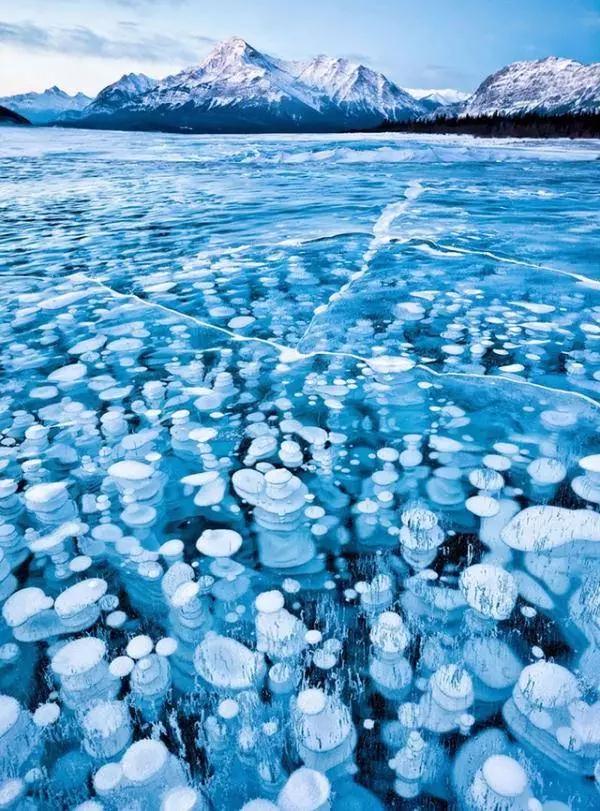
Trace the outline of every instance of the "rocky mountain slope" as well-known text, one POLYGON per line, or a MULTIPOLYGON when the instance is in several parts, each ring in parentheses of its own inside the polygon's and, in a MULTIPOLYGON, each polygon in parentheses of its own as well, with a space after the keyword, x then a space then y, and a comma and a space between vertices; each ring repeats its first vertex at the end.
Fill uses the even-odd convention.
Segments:
POLYGON ((461 106, 459 116, 485 116, 498 115, 508 117, 530 113, 547 115, 589 113, 600 112, 600 63, 586 65, 573 60, 555 57, 540 60, 516 62, 505 67, 485 79, 472 96, 461 106))

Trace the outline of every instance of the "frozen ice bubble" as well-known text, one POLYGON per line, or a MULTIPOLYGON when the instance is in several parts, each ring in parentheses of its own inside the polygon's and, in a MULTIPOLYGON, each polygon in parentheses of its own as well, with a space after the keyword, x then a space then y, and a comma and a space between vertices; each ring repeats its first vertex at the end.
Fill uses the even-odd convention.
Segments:
POLYGON ((528 464, 527 471, 534 482, 543 485, 550 485, 557 484, 565 478, 567 472, 565 466, 557 459, 546 457, 541 457, 528 464))
POLYGON ((315 715, 320 713, 325 709, 326 703, 326 697, 324 691, 318 688, 308 688, 300 692, 297 697, 297 705, 300 711, 306 715, 315 715))
POLYGON ((135 661, 131 657, 125 656, 119 656, 112 660, 109 666, 109 669, 112 675, 118 678, 123 678, 130 674, 135 665, 135 661))
POLYGON ((154 647, 154 643, 150 637, 146 635, 140 635, 135 637, 134 637, 128 642, 126 650, 127 655, 131 658, 137 660, 149 655, 152 651, 154 647))
POLYGON ((273 591, 263 592, 258 595, 255 601, 256 609, 260 612, 270 614, 280 611, 284 606, 284 599, 282 593, 274 589, 273 591))
POLYGON ((11 627, 17 627, 23 624, 33 617, 42 612, 51 608, 54 601, 48 596, 39 587, 26 587, 16 592, 7 599, 2 608, 2 612, 5 622, 11 627))
POLYGON ((33 719, 36 726, 43 728, 54 724, 60 716, 60 707, 57 703, 51 702, 38 706, 33 715, 33 719))
POLYGON ((121 783, 123 779, 123 769, 121 763, 112 762, 101 766, 95 774, 93 780, 94 789, 101 797, 108 794, 116 789, 121 783))
POLYGON ((150 465, 134 460, 124 460, 115 463, 108 468, 108 474, 117 480, 136 482, 144 481, 153 475, 153 469, 150 465))
POLYGON ((382 356, 384 355, 368 359, 367 362, 370 368, 376 373, 389 374, 400 374, 409 371, 414 368, 416 362, 406 357, 382 356))
POLYGON ((400 615, 390 611, 383 611, 377 618, 371 630, 370 635, 371 641, 378 651, 384 654, 395 654, 404 651, 409 641, 409 634, 400 615))
POLYGON ((501 539, 511 548, 525 552, 534 551, 538 552, 549 551, 577 541, 600 542, 600 514, 587 510, 575 510, 549 505, 536 505, 522 510, 513 517, 501 532, 501 539))
POLYGON ((558 664, 546 661, 540 661, 524 668, 519 677, 518 686, 520 690, 534 708, 552 708, 565 706, 580 698, 580 691, 575 676, 566 668, 558 664))
POLYGON ((150 780, 163 769, 166 765, 169 754, 165 745, 161 741, 148 739, 135 742, 126 751, 122 759, 121 764, 124 777, 135 784, 145 783, 150 780))
POLYGON ((163 797, 161 803, 160 811, 207 811, 208 807, 200 793, 195 789, 189 786, 177 786, 168 790, 163 797))
POLYGON ((85 735, 84 746, 87 752, 94 757, 103 758, 116 756, 130 741, 131 727, 129 712, 125 703, 121 701, 100 701, 88 709, 83 719, 82 726, 85 735))
POLYGON ((226 720, 230 720, 234 718, 239 714, 240 708, 238 702, 232 699, 225 699, 219 703, 217 710, 220 717, 226 720))
POLYGON ((56 369, 48 375, 48 381, 61 386, 74 383, 85 377, 87 373, 87 368, 85 364, 78 362, 76 362, 56 369))
POLYGON ((234 530, 222 529, 207 529, 201 535, 196 544, 198 551, 205 555, 216 558, 232 556, 238 552, 242 545, 242 538, 240 534, 234 530))
POLYGON ((516 582, 511 574, 502 568, 488 564, 475 564, 465 569, 460 576, 460 584, 461 590, 468 604, 485 617, 496 620, 505 620, 510 616, 516 603, 518 594, 516 582))
POLYGON ((489 496, 480 495, 470 497, 466 500, 465 505, 468 511, 481 518, 490 518, 494 516, 499 512, 500 506, 497 500, 489 496))
POLYGON ((236 640, 215 634, 208 634, 198 646, 194 654, 194 665, 196 670, 203 679, 214 687, 226 689, 239 690, 250 689, 264 673, 264 661, 262 655, 253 652, 236 640))
POLYGON ((474 696, 472 679, 465 669, 453 664, 441 666, 434 674, 431 680, 432 694, 436 702, 445 710, 454 711, 464 710, 471 706, 474 696))
POLYGON ((514 798, 521 797, 526 791, 528 784, 527 774, 521 764, 513 758, 502 754, 488 756, 483 765, 481 771, 481 781, 476 780, 472 789, 473 797, 478 801, 478 807, 498 807, 503 803, 508 803, 514 798))
POLYGON ((327 805, 331 792, 331 787, 328 778, 320 772, 305 767, 301 767, 292 773, 277 798, 277 804, 281 811, 317 811, 327 805))
POLYGON ((25 796, 27 788, 25 782, 19 778, 10 778, 0 783, 0 809, 4 809, 19 808, 21 804, 18 802, 25 796))
POLYGON ((52 670, 61 677, 68 677, 87 672, 100 663, 106 654, 106 645, 102 640, 94 637, 83 637, 67 643, 54 655, 51 662, 52 670))
POLYGON ((31 510, 46 510, 53 509, 54 505, 58 503, 67 497, 66 486, 65 482, 51 482, 47 483, 36 484, 32 486, 25 491, 25 499, 31 510))
POLYGON ((78 583, 70 587, 64 591, 56 598, 54 606, 57 614, 63 619, 67 619, 78 614, 97 602, 107 592, 107 585, 106 581, 100 578, 89 578, 78 583))
POLYGON ((172 637, 163 637, 157 641, 155 648, 156 653, 162 656, 170 656, 176 652, 178 645, 177 640, 172 637))

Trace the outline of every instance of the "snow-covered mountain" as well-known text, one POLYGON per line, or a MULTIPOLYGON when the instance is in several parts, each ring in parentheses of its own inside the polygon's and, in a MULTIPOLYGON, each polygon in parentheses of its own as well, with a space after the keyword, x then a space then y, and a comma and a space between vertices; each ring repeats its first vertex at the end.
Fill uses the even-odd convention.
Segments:
POLYGON ((52 86, 41 93, 31 92, 8 97, 0 98, 0 104, 23 115, 31 122, 35 124, 45 124, 53 121, 66 114, 78 114, 93 100, 82 93, 71 96, 56 86, 52 86))
POLYGON ((487 78, 461 108, 460 115, 478 116, 499 114, 505 116, 513 116, 530 112, 547 115, 552 114, 591 112, 600 112, 600 63, 586 65, 573 60, 555 57, 549 57, 538 61, 523 61, 510 64, 487 78))
POLYGON ((450 88, 440 89, 404 88, 405 92, 418 100, 438 107, 452 105, 465 101, 470 97, 470 93, 450 88))
POLYGON ((305 62, 289 62, 261 53, 240 38, 235 37, 218 44, 202 63, 156 82, 145 77, 139 88, 134 81, 127 81, 124 94, 122 84, 127 77, 103 90, 86 111, 78 125, 135 129, 158 129, 203 132, 329 131, 375 127, 386 120, 413 119, 426 112, 427 108, 380 74, 364 66, 347 60, 321 56, 305 62))
POLYGON ((178 111, 196 109, 206 112, 223 108, 242 111, 265 107, 274 112, 276 107, 294 104, 299 108, 304 107, 318 113, 318 102, 309 89, 298 85, 285 63, 261 53, 240 39, 235 38, 218 44, 200 65, 191 67, 158 82, 151 90, 140 95, 135 106, 140 111, 167 110, 178 111))
POLYGON ((297 80, 321 96, 325 102, 332 102, 349 115, 371 114, 377 117, 382 116, 389 120, 399 120, 415 117, 422 113, 423 108, 412 96, 394 84, 383 75, 367 67, 344 58, 334 58, 321 55, 307 62, 289 63, 289 71, 296 75, 297 80))
POLYGON ((101 90, 93 101, 93 109, 97 111, 102 110, 109 112, 129 107, 135 103, 138 97, 156 87, 159 81, 142 74, 130 73, 123 75, 120 79, 101 90))

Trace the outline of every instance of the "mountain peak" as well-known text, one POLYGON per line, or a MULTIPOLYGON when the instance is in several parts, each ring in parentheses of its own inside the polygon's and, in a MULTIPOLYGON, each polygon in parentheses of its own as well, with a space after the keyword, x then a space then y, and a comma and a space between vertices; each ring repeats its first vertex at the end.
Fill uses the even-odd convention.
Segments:
POLYGON ((537 64, 541 65, 546 64, 553 65, 561 67, 573 66, 580 67, 583 63, 573 59, 565 57, 553 56, 549 56, 536 60, 537 64))
POLYGON ((326 96, 339 105, 365 111, 379 111, 386 119, 393 120, 399 118, 414 117, 425 112, 425 108, 417 101, 394 84, 383 75, 366 66, 343 57, 336 58, 320 55, 314 59, 299 64, 296 75, 299 81, 326 96))
POLYGON ((250 59, 262 56, 257 50, 243 39, 237 36, 234 36, 217 43, 209 54, 203 64, 213 61, 218 60, 234 61, 239 60, 250 59))
MULTIPOLYGON (((192 82, 197 81, 202 83, 222 79, 232 80, 237 77, 256 78, 269 72, 275 65, 270 59, 241 38, 237 36, 218 42, 201 64, 185 70, 178 74, 185 81, 187 76, 192 82)), ((163 81, 170 82, 169 78, 163 81)))
POLYGON ((245 40, 241 37, 234 35, 217 43, 214 49, 222 49, 240 51, 255 51, 255 49, 245 40))
POLYGON ((145 92, 155 86, 157 82, 153 79, 142 73, 135 73, 131 72, 124 75, 117 81, 103 89, 99 95, 109 92, 119 92, 127 94, 137 94, 145 92))

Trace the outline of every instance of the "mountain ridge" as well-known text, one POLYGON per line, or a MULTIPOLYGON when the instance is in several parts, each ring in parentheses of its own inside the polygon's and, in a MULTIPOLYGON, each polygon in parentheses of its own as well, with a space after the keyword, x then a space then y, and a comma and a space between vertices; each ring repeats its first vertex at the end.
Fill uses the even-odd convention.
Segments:
POLYGON ((89 106, 80 119, 69 124, 76 126, 112 126, 130 129, 166 129, 201 132, 320 131, 344 131, 376 126, 391 117, 394 121, 413 118, 426 112, 426 108, 383 75, 365 66, 346 59, 322 56, 300 62, 286 61, 260 52, 238 36, 217 44, 201 63, 158 81, 143 90, 125 93, 117 107, 106 106, 106 95, 110 88, 105 88, 89 106))
POLYGON ((458 116, 483 116, 502 115, 507 117, 529 113, 552 115, 564 113, 600 113, 600 63, 585 64, 575 60, 552 56, 543 59, 514 62, 489 75, 460 107, 458 116))
POLYGON ((79 113, 93 100, 81 92, 71 96, 55 85, 41 92, 32 92, 19 94, 11 96, 0 97, 0 104, 14 111, 27 118, 33 124, 44 124, 52 122, 62 115, 72 113, 79 113))

